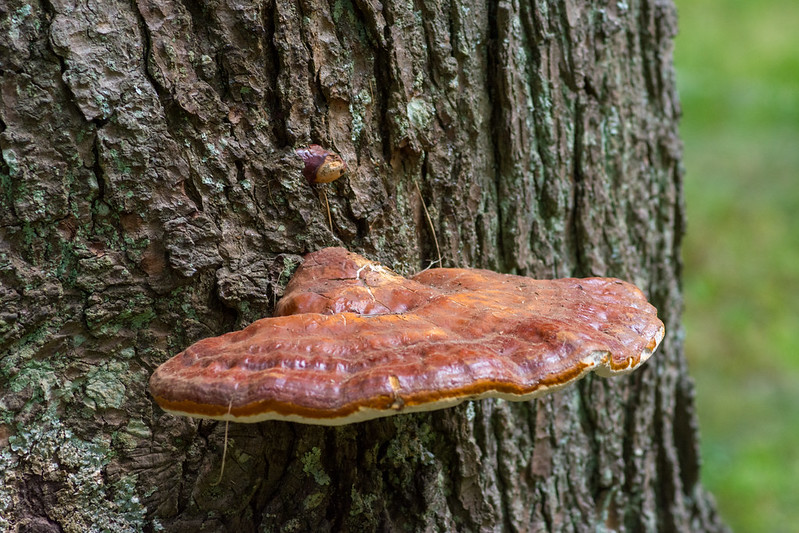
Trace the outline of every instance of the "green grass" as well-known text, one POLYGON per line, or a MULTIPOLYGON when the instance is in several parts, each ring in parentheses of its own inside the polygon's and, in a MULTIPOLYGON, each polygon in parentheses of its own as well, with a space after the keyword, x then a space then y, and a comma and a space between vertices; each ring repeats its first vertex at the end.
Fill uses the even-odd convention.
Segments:
POLYGON ((704 483, 715 494, 724 520, 737 532, 799 532, 799 345, 799 176, 799 3, 794 0, 678 0, 681 30, 677 39, 676 62, 684 116, 681 129, 685 146, 686 192, 689 226, 685 244, 686 350, 696 383, 702 442, 704 483))

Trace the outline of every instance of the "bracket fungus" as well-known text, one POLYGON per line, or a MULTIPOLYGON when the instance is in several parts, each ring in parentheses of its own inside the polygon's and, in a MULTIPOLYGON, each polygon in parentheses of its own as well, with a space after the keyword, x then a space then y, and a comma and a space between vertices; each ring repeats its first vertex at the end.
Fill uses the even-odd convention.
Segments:
POLYGON ((327 248, 307 255, 278 303, 275 317, 258 320, 243 330, 199 341, 160 366, 150 378, 150 391, 161 408, 178 415, 245 422, 275 419, 322 425, 339 425, 401 413, 442 409, 472 399, 494 397, 517 401, 531 399, 573 383, 591 370, 604 377, 629 372, 645 362, 663 338, 665 327, 638 287, 620 280, 605 278, 540 280, 476 269, 441 268, 423 271, 409 280, 344 248, 327 248))
POLYGON ((335 181, 344 175, 347 170, 347 165, 339 155, 320 146, 315 144, 311 144, 306 148, 299 148, 295 152, 305 163, 303 174, 310 184, 329 183, 335 181))

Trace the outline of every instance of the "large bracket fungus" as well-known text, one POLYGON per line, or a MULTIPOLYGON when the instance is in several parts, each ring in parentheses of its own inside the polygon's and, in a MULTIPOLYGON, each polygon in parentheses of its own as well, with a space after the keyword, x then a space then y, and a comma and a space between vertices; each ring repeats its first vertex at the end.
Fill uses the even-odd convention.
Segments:
POLYGON ((472 399, 494 397, 517 401, 534 398, 566 386, 591 371, 605 377, 634 370, 650 356, 664 336, 664 326, 638 287, 620 280, 605 278, 540 280, 482 270, 442 268, 427 270, 409 280, 380 265, 341 248, 327 248, 307 255, 278 303, 275 317, 258 320, 243 330, 199 341, 159 367, 150 379, 150 391, 160 406, 174 414, 243 422, 277 419, 311 424, 338 425, 401 413, 441 409, 472 399))

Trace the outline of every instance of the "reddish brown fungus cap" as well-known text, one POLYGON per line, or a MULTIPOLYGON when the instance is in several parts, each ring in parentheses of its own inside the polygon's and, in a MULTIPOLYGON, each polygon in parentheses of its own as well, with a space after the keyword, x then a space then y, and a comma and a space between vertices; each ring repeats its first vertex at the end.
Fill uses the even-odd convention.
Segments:
POLYGON ((316 144, 312 144, 306 148, 301 148, 296 150, 297 155, 304 161, 305 165, 303 170, 303 174, 308 181, 313 184, 320 183, 328 183, 336 180, 343 176, 347 170, 346 164, 339 155, 331 151, 327 150, 316 144))
POLYGON ((654 309, 634 285, 615 279, 599 278, 540 280, 473 269, 432 269, 408 279, 342 248, 329 248, 307 255, 277 306, 277 316, 256 321, 244 330, 197 342, 159 367, 150 379, 150 392, 165 410, 180 415, 248 422, 276 419, 314 424, 337 425, 405 412, 424 411, 452 406, 469 399, 496 397, 512 400, 531 399, 571 383, 592 370, 603 376, 629 372, 647 360, 663 338, 664 328, 654 309))

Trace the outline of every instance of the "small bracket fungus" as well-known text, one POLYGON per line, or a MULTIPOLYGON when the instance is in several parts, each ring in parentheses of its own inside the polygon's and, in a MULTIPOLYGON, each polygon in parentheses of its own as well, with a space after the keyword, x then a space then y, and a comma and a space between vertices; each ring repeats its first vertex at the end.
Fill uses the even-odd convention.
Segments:
POLYGON ((306 148, 301 148, 296 150, 297 155, 304 161, 305 165, 303 172, 304 177, 312 184, 323 183, 329 183, 338 179, 346 173, 347 169, 347 165, 339 155, 333 152, 327 150, 316 144, 312 144, 306 148))
POLYGON ((528 400, 568 385, 592 370, 603 377, 633 371, 651 355, 664 336, 664 326, 640 290, 627 282, 605 278, 540 280, 473 269, 434 268, 407 279, 380 265, 341 248, 327 248, 308 255, 289 284, 273 318, 260 319, 243 330, 200 341, 160 366, 150 379, 150 391, 159 405, 169 412, 180 415, 247 422, 277 419, 311 424, 340 425, 394 414, 446 408, 470 399, 494 397, 517 401, 528 400))

